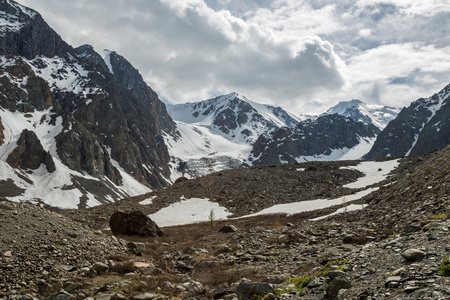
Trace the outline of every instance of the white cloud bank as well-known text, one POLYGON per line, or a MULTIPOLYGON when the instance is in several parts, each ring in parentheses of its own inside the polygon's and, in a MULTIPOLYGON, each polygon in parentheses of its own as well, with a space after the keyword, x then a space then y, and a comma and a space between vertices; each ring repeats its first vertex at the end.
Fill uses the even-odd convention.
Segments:
POLYGON ((283 106, 300 113, 320 112, 340 101, 358 98, 365 102, 404 106, 420 97, 429 96, 450 82, 450 23, 450 3, 445 0, 424 1, 404 0, 299 1, 295 0, 260 1, 252 0, 161 0, 157 1, 87 0, 62 1, 58 0, 18 0, 23 4, 36 9, 61 36, 72 45, 91 44, 99 51, 105 48, 118 52, 138 68, 151 87, 164 99, 173 103, 201 100, 217 95, 236 91, 255 101, 283 106))

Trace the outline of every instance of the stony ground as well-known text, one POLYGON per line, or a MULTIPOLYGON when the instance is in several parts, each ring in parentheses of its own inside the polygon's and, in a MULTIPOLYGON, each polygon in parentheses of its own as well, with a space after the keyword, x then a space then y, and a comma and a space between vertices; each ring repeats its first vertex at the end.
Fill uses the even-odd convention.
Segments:
MULTIPOLYGON (((359 201, 370 205, 362 210, 335 215, 319 221, 308 221, 314 217, 330 213, 334 208, 291 216, 268 216, 164 228, 167 235, 162 238, 114 238, 106 231, 101 232, 96 229, 107 227, 108 216, 116 209, 137 208, 148 195, 126 200, 99 208, 77 211, 52 212, 40 207, 7 203, 0 203, 0 256, 0 298, 7 299, 27 295, 31 297, 54 299, 83 299, 87 297, 104 299, 246 299, 240 288, 246 282, 259 283, 260 288, 268 287, 263 283, 269 283, 274 290, 265 299, 450 299, 450 269, 444 262, 450 251, 450 147, 430 155, 406 159, 390 179, 391 183, 359 201), (225 225, 233 225, 229 234, 217 232, 225 225), (126 249, 130 241, 136 250, 132 252, 126 249)), ((228 207, 236 207, 235 214, 240 216, 247 210, 260 209, 273 199, 290 199, 290 193, 299 193, 296 184, 301 184, 305 199, 342 195, 341 185, 354 180, 359 175, 352 171, 340 173, 337 163, 314 163, 308 166, 292 165, 250 170, 222 172, 194 180, 184 181, 157 192, 160 207, 176 202, 182 194, 190 198, 189 191, 204 190, 204 197, 215 199, 228 207), (269 177, 274 186, 288 184, 277 190, 261 189, 268 184, 269 177), (258 207, 249 206, 253 201, 258 201, 258 207), (307 172, 296 171, 304 166, 307 172)))

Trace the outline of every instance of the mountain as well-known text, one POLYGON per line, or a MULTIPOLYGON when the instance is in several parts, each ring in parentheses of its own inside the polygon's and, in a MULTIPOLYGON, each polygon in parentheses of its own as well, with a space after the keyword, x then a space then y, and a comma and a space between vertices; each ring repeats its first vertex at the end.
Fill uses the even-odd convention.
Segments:
POLYGON ((165 139, 171 154, 182 175, 189 174, 193 177, 224 169, 246 166, 315 160, 359 159, 370 150, 378 133, 396 116, 399 110, 391 107, 366 104, 358 100, 341 102, 319 116, 297 116, 278 107, 256 103, 237 93, 225 95, 194 103, 167 105, 168 112, 175 121, 180 134, 176 139, 170 138, 165 139))
POLYGON ((293 127, 284 127, 274 131, 261 135, 254 144, 250 155, 248 161, 252 165, 271 165, 283 163, 291 163, 315 160, 324 160, 357 159, 363 156, 370 148, 374 140, 379 129, 372 124, 368 125, 337 114, 323 115, 314 120, 310 119, 299 123, 293 127))
POLYGON ((294 126, 305 117, 297 116, 278 107, 256 103, 237 93, 232 93, 211 99, 193 103, 180 104, 167 106, 168 113, 176 122, 179 135, 166 135, 166 142, 173 160, 172 165, 176 166, 181 175, 189 175, 194 177, 225 169, 242 167, 249 154, 252 145, 261 134, 272 131, 285 126, 294 126))
POLYGON ((450 143, 450 85, 448 85, 438 93, 428 98, 422 98, 412 102, 410 106, 402 109, 397 118, 390 122, 382 132, 378 136, 371 150, 365 157, 367 159, 390 156, 395 157, 424 154, 444 147, 450 143))
POLYGON ((160 188, 170 183, 170 158, 163 136, 176 134, 176 127, 156 93, 146 85, 138 71, 125 59, 113 51, 104 56, 95 52, 91 46, 85 45, 75 49, 62 40, 58 34, 48 26, 38 13, 13 1, 0 0, 0 130, 0 197, 7 200, 40 202, 59 207, 82 207, 96 205, 149 191, 149 188, 160 188))
POLYGON ((392 121, 399 113, 400 109, 392 107, 387 106, 375 105, 370 105, 363 102, 359 100, 355 100, 346 101, 338 103, 337 105, 327 110, 323 115, 338 114, 352 119, 357 122, 362 122, 367 125, 372 124, 376 126, 380 131, 384 129, 390 121, 392 121))
POLYGON ((188 124, 195 124, 209 128, 212 133, 221 135, 231 141, 240 143, 251 144, 257 139, 259 135, 267 131, 286 126, 290 127, 295 125, 304 118, 289 113, 280 107, 276 107, 258 103, 248 100, 245 96, 234 93, 194 103, 190 103, 173 105, 168 105, 168 110, 169 114, 174 120, 188 124))

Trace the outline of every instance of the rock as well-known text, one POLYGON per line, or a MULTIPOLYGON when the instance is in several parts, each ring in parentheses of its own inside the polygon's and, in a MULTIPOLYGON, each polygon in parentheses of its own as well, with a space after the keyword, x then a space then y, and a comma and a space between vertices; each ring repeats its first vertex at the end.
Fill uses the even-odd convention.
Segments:
POLYGON ((236 289, 237 298, 240 300, 252 299, 250 298, 255 297, 259 297, 263 298, 264 297, 270 293, 274 293, 275 292, 273 288, 270 284, 264 283, 249 283, 241 282, 236 289))
POLYGON ((409 224, 405 226, 404 233, 407 233, 405 234, 416 232, 421 230, 422 228, 420 224, 409 224))
POLYGON ((341 277, 336 277, 331 281, 326 290, 326 294, 329 298, 333 299, 337 297, 340 290, 343 289, 348 289, 352 287, 352 285, 348 279, 341 277))
POLYGON ((184 283, 183 285, 189 293, 190 292, 193 296, 197 296, 203 294, 205 291, 205 289, 203 285, 199 282, 195 281, 191 281, 191 282, 184 283))
POLYGON ((333 279, 337 277, 341 277, 345 276, 345 272, 343 271, 337 270, 333 270, 329 272, 328 275, 330 279, 333 279))
POLYGON ((420 250, 416 249, 410 249, 406 250, 401 254, 403 258, 407 260, 408 261, 419 261, 423 259, 425 257, 426 253, 420 250))
POLYGON ((439 228, 439 227, 443 225, 442 224, 438 222, 431 222, 427 224, 421 229, 425 232, 439 228))
POLYGON ((92 268, 96 273, 97 271, 97 274, 100 274, 105 272, 109 270, 109 266, 107 264, 100 262, 96 262, 92 268))
POLYGON ((159 228, 157 224, 150 219, 147 215, 140 211, 133 211, 128 213, 121 211, 116 211, 111 215, 110 220, 110 226, 112 233, 116 236, 129 236, 152 237, 159 237, 164 235, 164 232, 159 228))
POLYGON ((410 286, 408 287, 407 287, 403 290, 404 292, 409 294, 410 293, 416 292, 415 291, 420 289, 420 287, 418 286, 410 286))
POLYGON ((290 277, 287 275, 279 274, 281 275, 271 275, 267 277, 263 280, 264 283, 275 284, 279 284, 284 282, 288 280, 289 280, 290 277))
POLYGON ((55 295, 50 296, 49 299, 50 300, 76 300, 76 297, 72 295, 65 291, 63 291, 55 295))
POLYGON ((236 227, 233 225, 225 225, 217 232, 224 233, 233 233, 238 231, 236 227))
POLYGON ((397 288, 399 285, 400 280, 401 282, 401 277, 399 276, 390 276, 392 277, 388 277, 385 281, 385 287, 388 288, 397 288))
POLYGON ((6 161, 11 166, 15 168, 20 168, 25 170, 30 169, 34 170, 39 168, 43 163, 46 167, 48 172, 54 172, 56 169, 52 156, 49 152, 45 151, 39 139, 34 131, 30 131, 26 129, 22 131, 22 132, 17 142, 17 146, 9 155, 6 161))
POLYGON ((39 291, 38 289, 39 294, 45 297, 46 296, 48 296, 56 294, 62 290, 63 288, 63 284, 59 281, 52 284, 47 284, 49 283, 43 282, 39 287, 39 291))
POLYGON ((146 300, 153 299, 157 296, 155 294, 151 293, 143 293, 145 294, 136 295, 131 297, 131 299, 136 300, 146 300))

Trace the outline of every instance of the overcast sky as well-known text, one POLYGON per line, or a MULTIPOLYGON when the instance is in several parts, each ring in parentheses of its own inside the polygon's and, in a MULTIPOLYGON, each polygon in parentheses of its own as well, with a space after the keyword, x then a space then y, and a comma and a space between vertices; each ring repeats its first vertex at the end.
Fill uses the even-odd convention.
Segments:
POLYGON ((450 1, 444 0, 246 0, 16 0, 22 4, 37 10, 49 24, 73 47, 91 43, 98 52, 104 49, 113 50, 127 59, 140 71, 146 81, 159 95, 162 100, 171 103, 193 102, 236 91, 257 102, 278 105, 298 113, 319 113, 341 101, 359 99, 367 103, 402 107, 419 98, 431 96, 450 82, 450 1))

